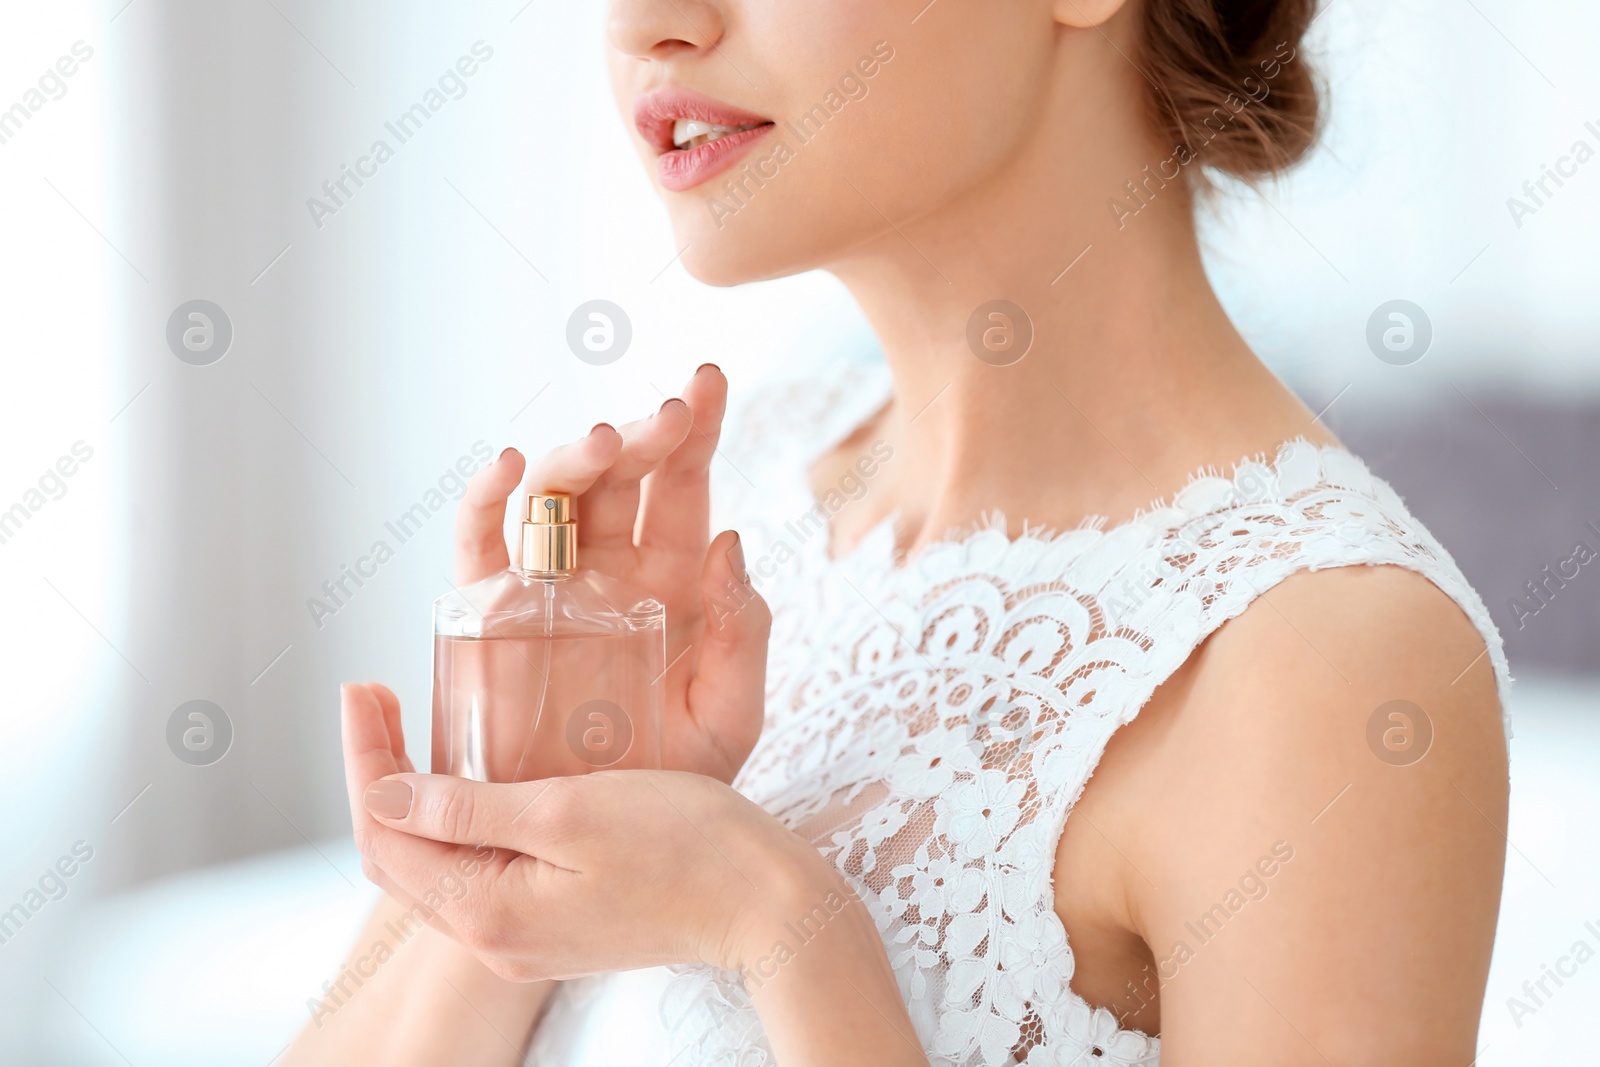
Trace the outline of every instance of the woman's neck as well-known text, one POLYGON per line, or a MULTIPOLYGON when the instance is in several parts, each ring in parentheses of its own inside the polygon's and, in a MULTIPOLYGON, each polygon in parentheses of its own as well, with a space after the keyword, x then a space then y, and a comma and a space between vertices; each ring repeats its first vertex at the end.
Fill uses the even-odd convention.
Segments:
MULTIPOLYGON (((1156 158, 1147 146, 1114 146, 1094 159, 1073 159, 1058 139, 948 207, 914 220, 897 220, 831 270, 849 287, 876 331, 895 381, 895 399, 871 431, 893 443, 900 458, 875 499, 839 518, 835 545, 844 545, 891 511, 902 516, 903 547, 912 550, 996 508, 1016 518, 1060 527, 1097 513, 1120 519, 1154 498, 1173 492, 1197 465, 1225 463, 1297 435, 1332 441, 1255 357, 1224 314, 1206 278, 1194 229, 1191 200, 1181 179, 1144 185, 1145 202, 1136 215, 1115 213, 1107 203, 1118 193, 1131 205, 1124 181, 1147 181, 1128 159, 1156 158), (1034 335, 1023 359, 969 344, 970 320, 997 300, 1017 306, 1023 317, 1009 326, 1034 335)), ((1006 328, 1008 319, 986 319, 982 325, 1006 328)))

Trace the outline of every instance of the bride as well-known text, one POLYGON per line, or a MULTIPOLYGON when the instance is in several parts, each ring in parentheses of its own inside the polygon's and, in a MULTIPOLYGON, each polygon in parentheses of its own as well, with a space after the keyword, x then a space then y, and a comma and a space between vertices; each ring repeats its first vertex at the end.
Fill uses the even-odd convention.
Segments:
POLYGON ((724 414, 728 381, 709 364, 656 414, 617 430, 606 424, 530 463, 510 448, 474 479, 457 521, 458 581, 506 568, 505 506, 516 489, 576 493, 587 564, 647 588, 669 608, 665 768, 496 786, 414 773, 393 693, 378 684, 344 688, 344 740, 355 832, 371 878, 389 891, 284 1063, 801 1065, 1396 1064, 1471 1062, 1505 861, 1507 667, 1490 617, 1444 549, 1254 356, 1219 306, 1201 263, 1192 211, 1211 174, 1268 179, 1312 146, 1319 102, 1302 44, 1315 0, 611 0, 607 23, 614 94, 693 276, 720 286, 823 268, 846 284, 878 334, 883 364, 816 362, 724 414))

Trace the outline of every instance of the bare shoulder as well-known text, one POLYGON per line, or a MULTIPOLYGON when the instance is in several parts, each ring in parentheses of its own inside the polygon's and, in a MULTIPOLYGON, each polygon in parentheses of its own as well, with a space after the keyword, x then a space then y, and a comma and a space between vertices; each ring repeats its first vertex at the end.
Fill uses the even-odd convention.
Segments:
POLYGON ((1482 636, 1453 601, 1424 577, 1399 568, 1356 566, 1295 575, 1268 591, 1211 637, 1113 742, 1081 807, 1122 853, 1129 923, 1147 943, 1161 977, 1160 1020, 1171 1053, 1188 1062, 1470 1062, 1490 956, 1504 862, 1507 795, 1506 746, 1494 675, 1482 636))
POLYGON ((1226 746, 1239 759, 1273 760, 1294 751, 1302 771, 1447 766, 1464 774, 1479 757, 1504 755, 1503 720, 1492 666, 1483 637, 1456 603, 1423 575, 1393 566, 1351 566, 1294 575, 1265 593, 1203 644, 1170 688, 1148 707, 1150 720, 1168 720, 1198 744, 1226 746))

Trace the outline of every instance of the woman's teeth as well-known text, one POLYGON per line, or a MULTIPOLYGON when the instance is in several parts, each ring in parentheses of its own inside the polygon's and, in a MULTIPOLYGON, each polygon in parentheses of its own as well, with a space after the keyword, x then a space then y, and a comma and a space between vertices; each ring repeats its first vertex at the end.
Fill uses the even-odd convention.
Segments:
POLYGON ((673 129, 673 142, 676 149, 683 150, 692 149, 733 134, 757 128, 758 124, 738 126, 726 126, 700 121, 681 118, 675 121, 673 129))

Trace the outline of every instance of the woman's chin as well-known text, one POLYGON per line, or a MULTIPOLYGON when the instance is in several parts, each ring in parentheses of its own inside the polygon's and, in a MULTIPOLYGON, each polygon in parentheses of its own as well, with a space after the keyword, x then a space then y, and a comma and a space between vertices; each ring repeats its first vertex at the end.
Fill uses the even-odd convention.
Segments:
POLYGON ((795 263, 786 256, 773 255, 775 248, 761 241, 737 236, 727 232, 685 236, 680 230, 678 237, 679 246, 685 248, 679 262, 690 276, 705 284, 718 287, 727 287, 794 274, 810 268, 795 263))
POLYGON ((683 267, 695 278, 709 285, 728 286, 794 275, 830 263, 841 248, 851 247, 882 222, 880 217, 868 211, 854 194, 839 204, 840 188, 820 182, 797 161, 779 180, 739 192, 713 182, 683 192, 662 194, 683 267))

